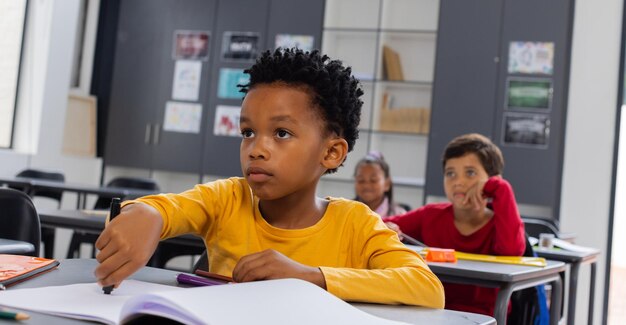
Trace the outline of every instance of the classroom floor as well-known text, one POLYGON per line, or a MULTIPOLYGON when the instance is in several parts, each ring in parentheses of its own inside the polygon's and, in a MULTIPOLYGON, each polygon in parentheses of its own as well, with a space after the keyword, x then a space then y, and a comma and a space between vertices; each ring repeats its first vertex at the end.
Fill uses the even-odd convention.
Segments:
POLYGON ((611 279, 609 297, 608 325, 613 325, 624 324, 624 320, 626 320, 626 295, 623 293, 626 292, 626 267, 613 265, 611 268, 611 279))

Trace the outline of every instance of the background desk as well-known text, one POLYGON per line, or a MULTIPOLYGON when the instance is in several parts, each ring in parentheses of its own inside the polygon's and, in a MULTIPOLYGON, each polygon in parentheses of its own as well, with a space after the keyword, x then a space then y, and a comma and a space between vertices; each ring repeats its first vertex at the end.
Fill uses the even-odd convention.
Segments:
POLYGON ((577 252, 553 249, 535 248, 534 249, 538 256, 553 260, 564 262, 570 264, 570 270, 567 317, 567 324, 575 325, 575 317, 578 277, 581 264, 590 263, 591 272, 590 275, 590 281, 588 313, 588 324, 593 324, 593 317, 595 289, 596 269, 597 258, 600 254, 599 250, 594 249, 587 252, 577 252))
POLYGON ((127 199, 139 197, 156 193, 154 191, 128 188, 105 187, 83 184, 62 182, 38 179, 18 177, 12 178, 0 178, 0 184, 4 184, 15 187, 24 188, 26 193, 30 195, 40 190, 57 190, 65 192, 72 192, 77 193, 77 209, 85 209, 87 195, 90 194, 108 197, 119 197, 123 199, 127 199))
POLYGON ((547 260, 547 267, 539 267, 460 260, 456 263, 439 263, 429 262, 428 264, 431 269, 439 278, 443 282, 475 285, 487 287, 499 288, 495 309, 495 317, 498 324, 506 324, 508 302, 511 296, 512 292, 542 284, 551 283, 552 285, 550 314, 551 324, 558 324, 562 302, 562 284, 559 273, 565 270, 566 266, 563 262, 547 260))
MULTIPOLYGON (((377 316, 389 319, 407 322, 413 324, 427 324, 431 325, 446 324, 464 325, 475 324, 481 324, 488 325, 495 324, 495 320, 489 316, 445 310, 439 310, 410 306, 393 306, 355 303, 354 306, 364 311, 377 316)), ((58 285, 95 282, 93 271, 98 263, 92 259, 71 259, 62 260, 58 270, 54 270, 40 276, 13 286, 8 290, 58 285)), ((148 267, 144 267, 130 278, 144 281, 176 286, 176 276, 178 272, 148 267)), ((84 322, 27 311, 31 319, 24 323, 53 325, 60 324, 93 324, 93 322, 84 322)), ((14 321, 5 320, 0 320, 0 324, 18 324, 14 321)))
MULTIPOLYGON (((106 216, 104 214, 95 212, 92 210, 63 210, 45 209, 38 212, 42 226, 53 228, 63 228, 81 231, 93 234, 100 234, 104 228, 106 216)), ((167 261, 172 257, 179 255, 170 250, 167 245, 168 243, 200 248, 197 250, 199 255, 205 250, 205 244, 201 238, 191 235, 184 235, 162 241, 157 250, 151 259, 149 265, 156 267, 164 267, 167 261)))
POLYGON ((0 254, 15 254, 22 255, 31 254, 35 252, 35 248, 31 243, 22 241, 18 241, 9 239, 0 238, 0 254))

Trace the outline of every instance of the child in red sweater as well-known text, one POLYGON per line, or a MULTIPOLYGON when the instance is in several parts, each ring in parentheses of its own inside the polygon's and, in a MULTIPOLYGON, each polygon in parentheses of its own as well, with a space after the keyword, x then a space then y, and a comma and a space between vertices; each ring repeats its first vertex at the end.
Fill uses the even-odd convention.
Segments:
MULTIPOLYGON (((443 155, 444 189, 449 202, 428 204, 420 208, 401 215, 390 217, 384 220, 393 229, 399 227, 400 231, 423 242, 428 246, 453 249, 464 252, 495 255, 521 256, 525 249, 525 232, 511 185, 500 176, 504 165, 500 149, 487 138, 478 134, 466 134, 453 139, 446 147, 443 155)), ((492 316, 498 289, 466 285, 444 283, 446 299, 445 308, 449 309, 479 313, 492 316)))

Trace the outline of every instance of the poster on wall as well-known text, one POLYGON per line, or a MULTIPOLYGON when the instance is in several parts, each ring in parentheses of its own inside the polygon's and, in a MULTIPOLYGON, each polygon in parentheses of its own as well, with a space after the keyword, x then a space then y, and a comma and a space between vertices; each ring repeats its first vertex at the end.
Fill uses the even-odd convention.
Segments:
POLYGON ((259 33, 251 32, 238 32, 228 31, 224 33, 222 45, 222 57, 224 60, 253 61, 258 57, 260 36, 259 33))
POLYGON ((177 60, 183 59, 208 61, 209 47, 210 32, 206 31, 176 30, 174 34, 173 58, 177 60))
POLYGON ((550 110, 552 103, 553 88, 551 79, 529 78, 523 78, 511 77, 507 79, 506 90, 506 109, 513 109, 536 110, 550 110))
POLYGON ((199 133, 200 129, 202 110, 202 105, 195 103, 189 103, 169 101, 166 103, 165 116, 163 126, 164 131, 188 133, 199 133))
POLYGON ((504 119, 503 145, 522 146, 545 149, 548 145, 550 126, 550 120, 549 115, 545 114, 506 113, 505 112, 504 119))
POLYGON ((175 67, 172 91, 172 98, 175 100, 197 101, 199 96, 199 92, 201 76, 202 62, 200 61, 184 60, 176 60, 175 67))
POLYGON ((552 75, 554 66, 553 62, 554 58, 554 42, 548 42, 514 41, 509 43, 509 52, 508 73, 539 74, 543 74, 552 75))
POLYGON ((217 136, 226 136, 237 137, 241 136, 239 127, 239 123, 240 113, 241 107, 237 106, 218 105, 216 108, 215 115, 213 134, 217 136))
POLYGON ((240 90, 237 85, 249 83, 250 78, 249 74, 244 73, 244 69, 221 68, 220 70, 218 88, 218 97, 225 99, 242 99, 245 95, 238 90, 240 90))
POLYGON ((309 51, 313 50, 314 42, 314 36, 310 35, 303 35, 281 34, 277 34, 275 40, 275 48, 296 48, 300 49, 304 51, 309 51))

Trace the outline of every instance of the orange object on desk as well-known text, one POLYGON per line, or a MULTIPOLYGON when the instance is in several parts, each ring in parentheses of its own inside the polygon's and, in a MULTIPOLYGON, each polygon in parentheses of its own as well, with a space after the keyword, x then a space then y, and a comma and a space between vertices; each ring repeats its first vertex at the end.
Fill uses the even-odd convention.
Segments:
POLYGON ((427 249, 426 260, 430 262, 456 262, 457 258, 454 249, 450 249, 436 248, 429 247, 427 249))

